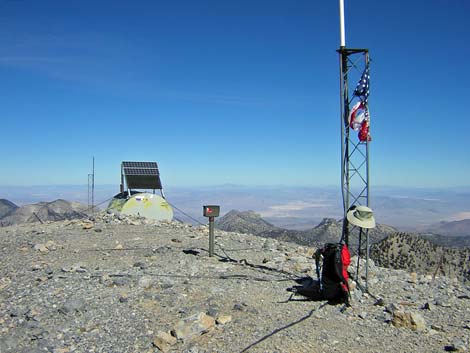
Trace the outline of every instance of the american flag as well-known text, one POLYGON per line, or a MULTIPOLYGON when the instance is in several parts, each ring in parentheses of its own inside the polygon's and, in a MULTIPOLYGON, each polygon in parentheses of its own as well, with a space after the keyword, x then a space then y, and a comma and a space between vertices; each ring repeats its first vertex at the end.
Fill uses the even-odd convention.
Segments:
POLYGON ((367 64, 357 85, 354 91, 354 95, 359 97, 364 103, 367 103, 368 98, 369 94, 369 82, 370 78, 369 71, 369 65, 367 64))

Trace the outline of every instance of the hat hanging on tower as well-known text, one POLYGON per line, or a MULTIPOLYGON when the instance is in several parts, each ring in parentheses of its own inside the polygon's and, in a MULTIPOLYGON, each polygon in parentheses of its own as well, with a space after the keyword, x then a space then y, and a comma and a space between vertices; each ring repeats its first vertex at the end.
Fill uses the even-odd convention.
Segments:
POLYGON ((373 212, 369 207, 360 205, 361 206, 352 205, 347 213, 347 220, 352 224, 359 227, 364 228, 374 228, 376 224, 374 219, 373 212))

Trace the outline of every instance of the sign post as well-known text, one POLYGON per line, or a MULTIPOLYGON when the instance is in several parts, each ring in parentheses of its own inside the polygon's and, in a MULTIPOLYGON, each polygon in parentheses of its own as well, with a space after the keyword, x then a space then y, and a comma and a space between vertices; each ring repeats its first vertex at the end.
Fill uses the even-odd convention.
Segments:
POLYGON ((214 218, 219 216, 220 210, 220 206, 212 205, 205 205, 207 206, 203 206, 203 214, 204 216, 209 218, 209 255, 211 258, 214 254, 214 218))

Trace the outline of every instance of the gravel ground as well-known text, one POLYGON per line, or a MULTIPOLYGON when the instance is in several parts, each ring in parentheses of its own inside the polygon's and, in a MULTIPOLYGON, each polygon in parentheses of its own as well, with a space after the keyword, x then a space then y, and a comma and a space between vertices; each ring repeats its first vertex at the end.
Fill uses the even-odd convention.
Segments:
POLYGON ((437 278, 370 266, 369 287, 371 294, 363 293, 357 288, 351 292, 352 306, 348 308, 323 302, 304 301, 297 297, 290 301, 286 288, 293 286, 295 277, 314 276, 314 266, 311 256, 315 249, 242 234, 216 231, 216 256, 208 257, 208 231, 206 227, 195 227, 179 223, 157 223, 102 214, 94 222, 72 221, 13 226, 0 228, 0 353, 13 352, 107 352, 286 352, 436 352, 469 350, 470 341, 470 288, 454 279, 437 278), (399 327, 396 321, 398 311, 412 316, 412 322, 399 327))

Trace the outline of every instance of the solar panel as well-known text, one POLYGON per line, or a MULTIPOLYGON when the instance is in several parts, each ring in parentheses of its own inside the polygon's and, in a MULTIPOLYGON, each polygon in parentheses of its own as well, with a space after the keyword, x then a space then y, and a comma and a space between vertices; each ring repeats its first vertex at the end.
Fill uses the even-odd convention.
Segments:
POLYGON ((130 189, 162 189, 157 162, 138 162, 122 161, 122 172, 126 180, 127 188, 130 189))

